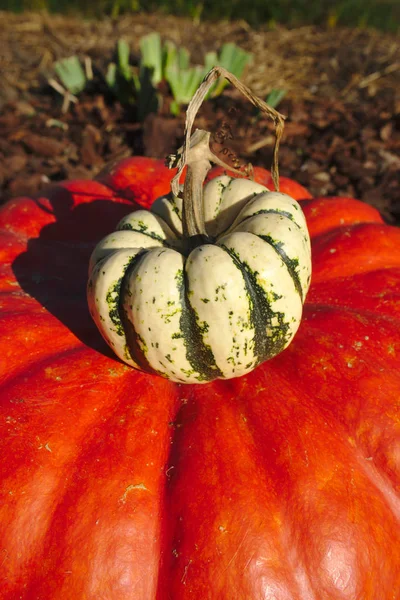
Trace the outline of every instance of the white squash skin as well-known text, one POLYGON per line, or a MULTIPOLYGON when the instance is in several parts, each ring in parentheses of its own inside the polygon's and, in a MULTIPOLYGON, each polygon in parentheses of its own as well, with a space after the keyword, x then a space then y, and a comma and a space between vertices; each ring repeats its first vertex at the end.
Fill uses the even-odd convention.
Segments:
POLYGON ((222 201, 223 193, 231 182, 231 177, 224 175, 222 175, 210 181, 204 188, 204 207, 206 228, 210 235, 214 235, 213 228, 215 219, 216 219, 220 211, 220 206, 222 201))
POLYGON ((151 208, 151 211, 163 219, 169 228, 173 231, 176 236, 180 237, 183 235, 182 220, 182 199, 178 197, 173 196, 172 191, 170 194, 158 198, 154 202, 151 208))
POLYGON ((106 236, 96 247, 90 258, 89 267, 89 274, 91 273, 95 265, 102 259, 118 250, 137 248, 149 248, 157 246, 163 246, 163 242, 138 232, 127 230, 123 230, 119 231, 116 231, 106 236))
POLYGON ((124 334, 122 323, 116 324, 112 317, 112 311, 116 310, 119 295, 115 290, 123 277, 131 260, 135 258, 138 253, 141 252, 141 248, 134 248, 132 249, 119 249, 100 260, 96 263, 91 271, 87 289, 88 303, 90 312, 101 334, 120 359, 134 367, 139 368, 138 364, 132 359, 128 350, 125 333, 124 334))
POLYGON ((219 378, 238 377, 252 370, 257 364, 283 350, 293 338, 301 321, 302 307, 310 283, 311 269, 310 241, 304 216, 298 203, 287 195, 270 191, 252 181, 219 176, 204 187, 204 207, 207 232, 217 238, 215 244, 205 244, 194 249, 187 258, 178 250, 182 239, 182 200, 168 195, 156 200, 150 212, 141 210, 126 216, 118 226, 119 230, 103 239, 96 247, 91 257, 88 296, 91 313, 104 338, 122 360, 134 367, 152 371, 177 382, 197 383, 219 378), (121 326, 116 326, 115 312, 110 311, 110 300, 115 294, 116 284, 122 281, 118 299, 111 308, 120 310, 121 326), (139 254, 134 266, 126 267, 139 254))
POLYGON ((182 314, 182 300, 179 288, 179 280, 184 270, 184 258, 182 254, 170 249, 152 249, 146 253, 143 258, 132 271, 128 274, 123 294, 123 308, 138 337, 138 344, 145 359, 157 373, 176 381, 191 382, 198 382, 199 373, 194 371, 186 356, 185 338, 181 335, 180 319, 182 314), (160 286, 160 275, 164 283, 160 286))
POLYGON ((283 215, 287 214, 295 222, 302 232, 310 250, 310 239, 305 218, 299 203, 288 195, 278 192, 265 192, 265 191, 256 195, 245 205, 226 231, 227 232, 231 231, 237 228, 239 224, 250 217, 261 213, 261 211, 273 211, 283 215))
POLYGON ((272 247, 252 233, 242 232, 233 232, 218 240, 218 244, 234 252, 236 256, 240 257, 240 261, 248 267, 248 271, 254 274, 257 285, 263 291, 271 311, 274 315, 267 324, 264 332, 267 338, 274 342, 277 332, 277 328, 279 324, 277 314, 283 315, 282 320, 287 329, 283 342, 283 348, 286 348, 294 336, 300 324, 302 312, 302 302, 299 294, 284 262, 272 247))
POLYGON ((255 332, 250 316, 249 302, 243 277, 240 271, 234 263, 228 253, 216 245, 202 245, 194 250, 189 256, 186 262, 186 270, 188 281, 188 291, 191 305, 195 311, 199 324, 204 330, 203 338, 205 343, 212 348, 216 363, 224 378, 229 378, 242 375, 252 370, 257 365, 257 358, 254 353, 254 338, 255 332))
POLYGON ((147 210, 139 210, 125 216, 119 223, 116 230, 129 230, 139 232, 143 234, 147 232, 151 232, 153 238, 166 241, 178 240, 178 238, 164 220, 159 216, 147 210))
POLYGON ((232 233, 237 232, 248 232, 264 238, 271 238, 271 241, 275 243, 294 264, 293 268, 298 276, 301 285, 302 293, 305 297, 309 287, 309 270, 307 267, 310 255, 310 249, 308 241, 304 235, 303 230, 298 227, 295 223, 288 225, 288 219, 278 214, 260 214, 249 218, 242 222, 233 229, 232 233), (290 232, 290 237, 286 236, 290 232))
POLYGON ((211 211, 214 216, 209 222, 206 217, 206 227, 209 234, 214 237, 218 236, 231 225, 243 207, 258 194, 267 191, 265 187, 248 179, 239 179, 231 178, 226 182, 226 176, 214 178, 205 188, 204 196, 205 212, 207 216, 211 211), (219 208, 217 214, 215 215, 215 208, 209 208, 214 206, 219 208), (209 185, 211 189, 209 193, 208 189, 209 185))

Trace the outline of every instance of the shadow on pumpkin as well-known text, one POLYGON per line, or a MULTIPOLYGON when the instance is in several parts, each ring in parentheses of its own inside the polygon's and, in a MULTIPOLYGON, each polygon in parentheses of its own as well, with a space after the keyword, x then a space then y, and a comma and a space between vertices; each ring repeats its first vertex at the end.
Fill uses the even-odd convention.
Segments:
POLYGON ((91 253, 96 243, 114 228, 120 219, 138 206, 133 203, 125 201, 113 201, 106 198, 78 191, 71 192, 63 187, 57 186, 49 190, 45 197, 31 199, 42 212, 44 222, 48 221, 50 213, 56 218, 55 222, 45 224, 41 229, 39 237, 29 239, 27 249, 15 259, 12 265, 13 271, 22 290, 34 298, 74 334, 84 344, 108 356, 113 354, 102 339, 89 313, 86 298, 86 287, 88 275, 88 264, 91 253))
MULTIPOLYGON (((83 343, 109 356, 114 356, 100 335, 89 314, 86 297, 87 272, 90 255, 98 241, 116 228, 117 223, 128 213, 143 207, 125 197, 112 198, 115 192, 111 191, 107 195, 107 187, 102 183, 104 192, 78 185, 72 190, 61 185, 49 188, 47 194, 29 199, 39 210, 39 216, 33 211, 40 224, 43 214, 43 224, 38 237, 29 239, 27 251, 17 257, 12 266, 15 276, 22 290, 34 298, 74 334, 83 343), (50 218, 56 220, 49 223, 50 218)), ((247 202, 249 198, 245 198, 232 211, 231 207, 219 216, 223 222, 231 222, 240 208, 247 202)))

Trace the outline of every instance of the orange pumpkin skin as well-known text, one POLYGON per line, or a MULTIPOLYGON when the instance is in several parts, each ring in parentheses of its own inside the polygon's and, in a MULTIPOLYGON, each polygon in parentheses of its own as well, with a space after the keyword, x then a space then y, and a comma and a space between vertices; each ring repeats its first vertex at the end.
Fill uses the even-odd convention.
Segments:
MULTIPOLYGON (((400 230, 383 224, 376 210, 352 199, 314 199, 303 203, 313 240, 313 281, 305 307, 305 316, 295 340, 285 352, 240 379, 184 387, 131 369, 113 357, 93 325, 86 304, 87 261, 96 241, 132 209, 132 203, 101 182, 68 182, 38 200, 27 198, 12 201, 1 209, 1 328, 0 392, 1 406, 0 599, 95 600, 237 600, 391 600, 400 598, 400 436, 399 432, 400 360, 400 230)), ((138 186, 147 191, 142 161, 138 159, 138 186)), ((130 188, 135 191, 135 171, 132 167, 130 188)), ((152 182, 145 201, 152 200, 152 182)))
MULTIPOLYGON (((167 168, 162 160, 157 160, 145 157, 134 157, 125 159, 108 168, 106 172, 99 175, 97 179, 120 196, 134 201, 148 208, 156 198, 170 192, 170 180, 176 172, 176 169, 171 170, 167 168)), ((311 195, 305 188, 296 182, 286 177, 280 177, 280 191, 289 195, 297 200, 310 199, 311 195)), ((271 172, 263 168, 255 166, 253 170, 254 180, 272 191, 274 187, 271 172)), ((222 167, 214 167, 208 174, 206 182, 225 173, 232 176, 236 176, 222 167)), ((181 181, 184 182, 184 170, 181 181)))

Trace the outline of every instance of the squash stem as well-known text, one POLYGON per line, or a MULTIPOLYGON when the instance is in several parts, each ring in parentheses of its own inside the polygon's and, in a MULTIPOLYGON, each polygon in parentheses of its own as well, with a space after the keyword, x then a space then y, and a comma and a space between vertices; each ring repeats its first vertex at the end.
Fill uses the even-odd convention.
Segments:
MULTIPOLYGON (((187 169, 183 191, 183 212, 182 216, 183 232, 184 237, 191 240, 189 247, 195 246, 205 242, 207 240, 211 242, 206 230, 203 192, 203 188, 206 177, 211 167, 211 163, 216 163, 231 171, 243 175, 243 173, 234 168, 226 164, 210 150, 210 133, 202 130, 196 130, 190 140, 190 146, 186 151, 179 149, 178 154, 183 152, 184 156, 183 160, 187 167, 187 169)), ((169 158, 177 159, 175 155, 169 158)))
POLYGON ((202 161, 188 166, 183 191, 183 233, 185 237, 202 236, 207 236, 205 225, 205 221, 203 197, 203 186, 206 175, 211 166, 209 161, 202 161))

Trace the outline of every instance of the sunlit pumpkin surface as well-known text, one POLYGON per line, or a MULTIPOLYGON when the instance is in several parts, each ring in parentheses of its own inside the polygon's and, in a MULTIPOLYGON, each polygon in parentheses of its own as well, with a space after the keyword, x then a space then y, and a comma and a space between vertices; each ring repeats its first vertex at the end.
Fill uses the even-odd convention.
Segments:
MULTIPOLYGON (((23 198, 9 202, 1 211, 1 326, 0 390, 1 406, 0 599, 13 600, 392 600, 400 597, 400 230, 385 225, 376 210, 352 199, 307 199, 303 203, 313 244, 313 279, 299 332, 287 350, 242 378, 202 385, 180 385, 130 369, 114 358, 91 320, 86 303, 87 262, 96 242, 130 211, 134 200, 148 207, 157 196, 168 191, 170 174, 159 161, 140 158, 127 160, 97 182, 82 181, 63 184, 38 199, 23 198)), ((299 199, 310 197, 299 185, 283 179, 281 190, 299 199)), ((267 186, 269 174, 258 168, 255 179, 267 186)))

